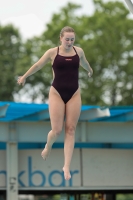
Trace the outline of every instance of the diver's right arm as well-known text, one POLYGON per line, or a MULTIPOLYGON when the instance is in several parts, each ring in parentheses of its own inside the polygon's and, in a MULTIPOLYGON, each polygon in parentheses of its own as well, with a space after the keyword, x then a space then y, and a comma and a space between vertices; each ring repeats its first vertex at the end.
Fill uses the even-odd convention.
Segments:
POLYGON ((40 58, 38 62, 37 62, 32 66, 30 68, 23 76, 19 76, 18 79, 18 81, 17 81, 20 86, 21 84, 24 85, 26 80, 26 78, 30 76, 38 71, 44 66, 51 60, 51 49, 50 49, 46 51, 44 55, 40 58))

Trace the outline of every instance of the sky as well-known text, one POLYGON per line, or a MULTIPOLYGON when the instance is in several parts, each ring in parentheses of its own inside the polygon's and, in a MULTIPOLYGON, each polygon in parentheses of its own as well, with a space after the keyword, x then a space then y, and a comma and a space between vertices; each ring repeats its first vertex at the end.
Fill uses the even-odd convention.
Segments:
MULTIPOLYGON (((66 5, 70 1, 68 0, 18 0, 0 0, 0 22, 3 26, 4 25, 8 23, 13 23, 15 26, 20 28, 21 35, 25 38, 29 38, 35 35, 38 35, 43 32, 43 31, 45 27, 46 23, 50 22, 53 13, 55 13, 59 12, 60 8, 66 5)), ((82 9, 80 9, 81 14, 84 13, 89 14, 93 13, 94 9, 93 5, 92 0, 71 0, 71 2, 82 5, 82 9)))
MULTIPOLYGON (((9 23, 12 23, 15 27, 19 28, 21 34, 24 39, 31 38, 34 36, 39 36, 45 29, 47 23, 50 22, 53 13, 58 13, 60 9, 61 8, 67 5, 68 2, 72 2, 78 4, 79 4, 83 7, 78 11, 81 12, 77 14, 85 14, 90 15, 94 12, 94 8, 93 1, 91 0, 18 0, 0 0, 0 23, 1 25, 5 25, 9 23)), ((118 0, 121 2, 125 3, 125 0, 118 0)), ((107 1, 109 0, 105 0, 103 1, 107 1)))

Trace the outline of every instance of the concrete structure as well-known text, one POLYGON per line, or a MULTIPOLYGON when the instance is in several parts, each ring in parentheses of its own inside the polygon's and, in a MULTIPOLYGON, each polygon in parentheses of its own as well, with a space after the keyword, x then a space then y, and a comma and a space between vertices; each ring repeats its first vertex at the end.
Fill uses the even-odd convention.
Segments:
POLYGON ((18 199, 18 191, 63 191, 99 191, 118 190, 122 191, 129 190, 133 190, 133 107, 121 107, 101 108, 98 106, 82 106, 81 114, 76 132, 76 143, 71 168, 72 179, 66 183, 63 177, 63 173, 61 169, 63 164, 63 151, 64 131, 61 135, 53 147, 55 149, 51 152, 51 156, 46 163, 41 158, 40 153, 43 148, 47 138, 47 134, 51 128, 49 119, 48 104, 30 104, 7 102, 1 102, 0 105, 0 172, 0 190, 7 190, 7 200, 11 200, 18 199))

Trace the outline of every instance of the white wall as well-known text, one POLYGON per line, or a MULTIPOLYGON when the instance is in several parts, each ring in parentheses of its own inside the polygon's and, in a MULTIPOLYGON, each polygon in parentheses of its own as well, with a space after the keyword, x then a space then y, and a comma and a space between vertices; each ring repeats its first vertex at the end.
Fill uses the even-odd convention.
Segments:
MULTIPOLYGON (((96 187, 96 188, 100 187, 104 188, 119 187, 133 187, 133 150, 108 149, 82 149, 82 157, 79 149, 75 149, 74 152, 71 167, 72 179, 69 181, 65 181, 63 177, 62 166, 63 168, 64 156, 63 149, 53 149, 50 156, 46 162, 40 157, 41 150, 37 149, 33 150, 19 150, 19 173, 18 171, 19 188, 23 189, 31 187, 35 189, 36 187, 42 189, 51 189, 51 187, 66 187, 64 188, 71 187, 80 188, 84 187, 85 188, 96 187)), ((6 152, 2 150, 0 153, 0 188, 6 187, 6 175, 1 171, 6 171, 6 152)))

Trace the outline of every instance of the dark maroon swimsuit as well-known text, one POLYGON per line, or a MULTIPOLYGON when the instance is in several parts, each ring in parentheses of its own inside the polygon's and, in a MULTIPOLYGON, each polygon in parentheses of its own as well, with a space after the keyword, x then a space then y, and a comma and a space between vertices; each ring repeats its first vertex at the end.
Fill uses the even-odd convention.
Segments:
POLYGON ((70 100, 73 95, 77 90, 79 86, 78 83, 78 79, 79 61, 79 57, 77 53, 75 48, 73 46, 73 50, 74 48, 76 54, 73 56, 63 56, 59 55, 59 48, 58 46, 57 54, 55 58, 54 62, 52 66, 54 73, 55 76, 53 81, 52 85, 57 91, 61 97, 65 104, 70 100))

